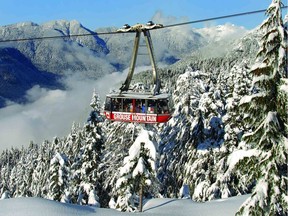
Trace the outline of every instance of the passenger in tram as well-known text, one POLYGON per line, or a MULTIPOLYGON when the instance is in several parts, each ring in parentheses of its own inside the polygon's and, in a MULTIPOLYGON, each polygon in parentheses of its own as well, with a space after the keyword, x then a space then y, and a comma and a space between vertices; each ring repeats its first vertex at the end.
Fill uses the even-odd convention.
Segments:
POLYGON ((141 109, 142 111, 141 106, 142 108, 141 104, 141 100, 137 99, 136 98, 135 104, 136 108, 135 106, 136 110, 135 108, 136 113, 141 113, 141 109))
POLYGON ((115 107, 116 102, 115 99, 112 99, 111 103, 111 107, 112 111, 116 111, 116 105, 115 107))
POLYGON ((156 101, 155 100, 151 100, 149 101, 148 99, 148 105, 149 103, 148 108, 148 113, 149 113, 153 114, 157 112, 156 107, 157 109, 156 105, 156 101))
POLYGON ((159 114, 163 113, 163 111, 160 103, 157 103, 157 108, 158 114, 159 114))
POLYGON ((169 112, 168 106, 166 105, 167 106, 163 106, 163 112, 164 114, 168 114, 169 112))
POLYGON ((140 104, 138 105, 136 105, 136 113, 141 113, 141 108, 140 104))
POLYGON ((153 114, 154 112, 154 106, 150 103, 149 102, 148 109, 148 113, 153 114))
POLYGON ((112 105, 111 103, 112 107, 112 111, 120 111, 120 104, 119 99, 112 99, 112 105))
POLYGON ((128 112, 128 108, 127 104, 123 104, 123 112, 128 112))
MULTIPOLYGON (((132 103, 130 99, 123 99, 123 111, 126 112, 130 112, 132 104, 132 103)), ((133 110, 133 107, 132 108, 133 110)))
POLYGON ((131 102, 129 106, 129 111, 132 112, 133 112, 133 104, 131 102))
POLYGON ((142 113, 146 113, 146 109, 145 104, 144 102, 142 105, 142 113))

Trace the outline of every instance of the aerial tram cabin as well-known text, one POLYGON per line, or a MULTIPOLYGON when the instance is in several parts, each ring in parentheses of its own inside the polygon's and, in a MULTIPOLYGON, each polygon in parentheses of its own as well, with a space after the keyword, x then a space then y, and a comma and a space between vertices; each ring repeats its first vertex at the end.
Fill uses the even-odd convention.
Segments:
POLYGON ((169 106, 169 94, 161 94, 153 96, 145 94, 138 94, 134 93, 132 94, 110 94, 106 96, 105 109, 104 113, 108 120, 117 121, 129 122, 150 123, 163 123, 168 121, 171 116, 169 106))
POLYGON ((126 24, 122 27, 124 28, 118 30, 118 32, 136 32, 133 51, 132 60, 127 77, 125 81, 122 85, 119 93, 115 93, 106 95, 105 107, 104 108, 104 113, 107 119, 113 121, 127 122, 150 123, 163 123, 168 121, 171 117, 171 109, 169 108, 169 104, 170 95, 166 94, 160 93, 160 89, 161 85, 158 73, 156 67, 154 55, 153 50, 152 42, 149 30, 157 28, 161 28, 164 26, 160 24, 155 24, 150 20, 146 25, 138 24, 132 27, 126 24), (133 92, 129 91, 129 86, 131 82, 135 67, 137 56, 140 38, 141 33, 143 33, 145 38, 146 44, 152 67, 153 77, 153 92, 147 92, 143 93, 133 92))

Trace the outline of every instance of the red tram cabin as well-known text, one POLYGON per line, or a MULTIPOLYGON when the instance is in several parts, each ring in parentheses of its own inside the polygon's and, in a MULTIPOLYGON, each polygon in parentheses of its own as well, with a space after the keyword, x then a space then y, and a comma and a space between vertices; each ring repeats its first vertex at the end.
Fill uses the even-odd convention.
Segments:
POLYGON ((104 110, 105 115, 108 120, 126 122, 152 123, 163 123, 168 121, 171 117, 169 106, 169 94, 150 95, 133 93, 134 94, 110 94, 106 96, 106 100, 104 110))

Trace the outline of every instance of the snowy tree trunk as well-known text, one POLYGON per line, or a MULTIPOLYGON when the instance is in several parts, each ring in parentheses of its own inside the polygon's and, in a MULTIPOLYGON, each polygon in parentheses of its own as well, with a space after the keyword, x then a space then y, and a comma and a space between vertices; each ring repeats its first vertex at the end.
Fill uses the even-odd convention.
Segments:
POLYGON ((140 184, 139 199, 139 211, 142 212, 143 208, 143 185, 141 182, 140 184))

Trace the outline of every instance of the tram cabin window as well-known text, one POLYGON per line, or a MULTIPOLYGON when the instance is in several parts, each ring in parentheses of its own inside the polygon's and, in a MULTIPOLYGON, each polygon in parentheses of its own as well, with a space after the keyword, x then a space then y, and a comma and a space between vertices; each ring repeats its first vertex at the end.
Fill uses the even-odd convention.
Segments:
POLYGON ((122 112, 123 110, 123 99, 121 98, 117 98, 116 101, 116 103, 118 107, 117 111, 118 111, 122 112))
POLYGON ((120 111, 121 107, 122 107, 121 103, 121 99, 117 98, 113 98, 112 101, 112 111, 120 111))
POLYGON ((126 112, 133 112, 133 106, 132 99, 123 99, 123 111, 126 112))
POLYGON ((109 97, 106 98, 105 106, 105 110, 111 111, 111 98, 109 97))
POLYGON ((168 114, 169 112, 168 104, 168 100, 159 100, 158 103, 158 113, 161 114, 168 114))
POLYGON ((156 106, 156 101, 154 100, 148 100, 148 102, 147 113, 152 114, 157 113, 156 106))
POLYGON ((136 99, 135 102, 135 109, 136 113, 146 113, 146 109, 145 100, 143 99, 136 99))

